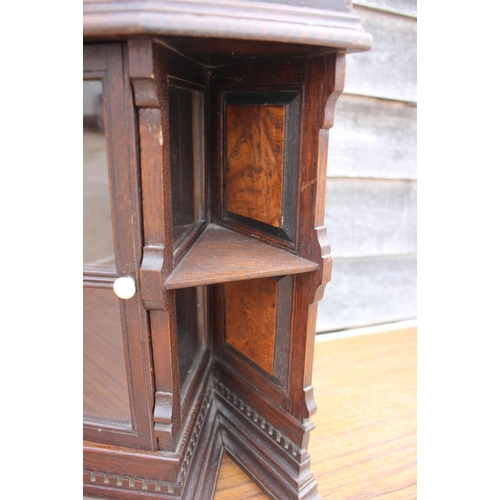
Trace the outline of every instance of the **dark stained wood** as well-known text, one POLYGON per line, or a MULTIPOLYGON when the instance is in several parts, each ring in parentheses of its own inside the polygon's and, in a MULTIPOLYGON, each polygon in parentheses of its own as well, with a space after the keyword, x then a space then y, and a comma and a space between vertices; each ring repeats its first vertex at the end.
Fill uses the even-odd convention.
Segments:
POLYGON ((226 113, 227 197, 227 209, 232 212, 277 227, 281 226, 284 159, 285 106, 268 106, 250 105, 242 106, 228 105, 226 113))
POLYGON ((164 140, 163 170, 167 178, 166 182, 165 201, 166 231, 168 246, 172 245, 173 254, 166 249, 164 258, 169 261, 169 267, 176 264, 199 235, 205 225, 207 202, 205 194, 206 161, 205 118, 206 111, 207 73, 206 69, 177 53, 173 52, 157 39, 151 40, 155 61, 155 79, 158 89, 160 107, 162 111, 162 125, 164 140), (185 226, 179 238, 175 238, 176 229, 172 206, 179 188, 175 183, 176 173, 176 137, 182 128, 186 129, 182 135, 192 135, 191 144, 185 144, 184 151, 192 149, 192 161, 187 160, 191 154, 184 154, 179 168, 188 172, 192 177, 194 204, 194 222, 185 226), (175 101, 171 95, 171 90, 175 94, 178 89, 191 94, 193 112, 191 117, 184 116, 184 120, 175 119, 175 101))
MULTIPOLYGON (((317 337, 314 364, 314 383, 319 409, 315 417, 316 428, 311 435, 310 449, 312 457, 312 468, 319 483, 318 490, 323 499, 345 500, 359 498, 370 500, 417 499, 417 379, 416 374, 417 344, 416 327, 352 337, 322 340, 321 336, 317 337)), ((225 453, 222 461, 214 500, 232 500, 242 498, 265 500, 271 498, 225 453)))
POLYGON ((177 348, 177 337, 171 333, 175 331, 175 314, 168 310, 174 303, 173 295, 164 295, 162 284, 166 274, 173 265, 171 227, 171 211, 165 208, 171 206, 170 189, 170 177, 165 167, 168 163, 169 155, 169 135, 164 116, 168 112, 166 79, 166 75, 158 70, 158 58, 154 45, 150 39, 129 40, 127 45, 130 68, 129 72, 134 90, 135 105, 138 109, 138 122, 140 149, 142 198, 148 202, 142 204, 144 238, 143 257, 140 270, 140 281, 141 295, 145 305, 150 310, 148 325, 152 348, 152 358, 155 376, 154 402, 152 407, 154 426, 153 436, 158 449, 173 451, 177 445, 176 436, 180 427, 180 399, 177 348))
POLYGON ((279 278, 278 287, 277 319, 276 324, 276 336, 273 374, 280 383, 282 387, 287 388, 289 372, 290 371, 289 358, 290 333, 292 314, 292 310, 294 287, 294 275, 288 275, 279 278))
POLYGON ((184 234, 197 222, 200 212, 195 201, 201 198, 195 194, 201 192, 196 182, 197 172, 203 169, 201 162, 195 160, 195 138, 202 136, 202 130, 193 128, 194 123, 202 124, 200 120, 196 120, 196 115, 203 112, 203 107, 195 105, 197 101, 193 90, 171 86, 169 86, 169 113, 172 125, 170 129, 170 163, 172 206, 172 218, 174 245, 183 238, 184 234))
POLYGON ((335 50, 331 47, 326 47, 310 45, 288 44, 256 40, 208 38, 175 36, 160 37, 161 42, 175 51, 209 68, 227 67, 241 64, 252 65, 257 61, 278 61, 282 59, 289 60, 293 58, 301 58, 305 56, 331 52, 335 50))
MULTIPOLYGON (((139 110, 139 133, 143 147, 141 149, 141 166, 142 186, 145 191, 144 196, 153 200, 163 200, 164 197, 163 192, 164 188, 163 184, 162 173, 156 167, 156 163, 162 154, 163 140, 163 131, 161 127, 161 110, 152 106, 139 110)), ((158 202, 148 204, 148 207, 143 209, 143 223, 145 239, 148 245, 155 247, 165 243, 164 229, 165 221, 163 213, 164 204, 158 202)))
POLYGON ((278 299, 278 282, 272 278, 227 283, 225 287, 225 294, 226 300, 225 309, 226 315, 225 319, 226 323, 225 338, 226 343, 237 350, 271 375, 274 373, 274 354, 276 338, 277 305, 278 299))
POLYGON ((227 282, 261 277, 278 276, 285 274, 303 273, 316 270, 318 266, 315 262, 306 260, 291 253, 271 246, 256 238, 211 224, 207 228, 195 243, 165 282, 165 288, 170 289, 227 282))
POLYGON ((367 50, 371 47, 372 37, 362 29, 358 17, 353 15, 351 3, 344 0, 337 0, 331 4, 313 2, 307 6, 289 2, 280 4, 275 2, 260 2, 254 5, 242 0, 223 1, 217 0, 207 3, 202 0, 185 2, 180 6, 178 2, 156 1, 136 3, 114 0, 103 0, 98 2, 89 0, 84 2, 83 33, 88 40, 100 37, 115 38, 138 35, 177 35, 193 37, 200 36, 215 38, 258 40, 307 45, 332 47, 345 52, 357 52, 367 50))
MULTIPOLYGON (((294 467, 307 467, 307 462, 301 463, 302 459, 307 459, 307 450, 302 447, 304 433, 309 433, 315 426, 310 422, 298 422, 283 407, 283 400, 276 395, 284 391, 278 391, 274 394, 266 392, 267 400, 272 400, 273 404, 265 405, 261 404, 262 395, 257 392, 254 387, 242 383, 243 374, 236 373, 227 363, 217 363, 214 367, 213 372, 215 380, 214 387, 216 397, 221 413, 225 414, 228 419, 235 421, 247 422, 248 426, 246 432, 250 435, 268 434, 265 440, 269 440, 275 454, 274 461, 284 460, 294 467)), ((259 387, 263 386, 258 377, 245 377, 259 382, 259 387)), ((251 438, 247 444, 251 444, 251 438)), ((270 456, 268 460, 274 460, 270 456)))
POLYGON ((301 0, 262 2, 174 2, 158 0, 139 4, 120 0, 84 1, 84 41, 100 43, 85 50, 86 78, 102 78, 106 88, 104 120, 111 153, 110 184, 117 273, 101 270, 86 275, 85 284, 103 292, 117 276, 133 276, 138 288, 133 298, 120 301, 124 354, 131 413, 131 430, 89 425, 85 427, 84 475, 85 493, 120 499, 211 500, 224 449, 276 500, 315 500, 319 498, 308 450, 314 407, 311 383, 312 357, 317 303, 330 276, 331 259, 323 225, 327 130, 333 122, 333 105, 342 88, 344 52, 368 49, 372 37, 363 31, 347 0, 316 0, 312 7, 301 0), (191 225, 177 238, 174 225, 191 225), (189 220, 179 220, 177 209, 189 212, 189 220), (178 348, 190 344, 185 361, 178 348), (196 325, 190 338, 183 327, 196 325), (232 48, 227 40, 241 39, 232 48))
POLYGON ((299 418, 309 419, 314 414, 316 407, 313 396, 311 380, 317 306, 317 301, 322 297, 323 291, 331 276, 331 259, 329 243, 323 230, 324 190, 326 179, 326 158, 328 147, 328 135, 325 130, 332 126, 334 105, 343 88, 345 61, 345 56, 340 54, 313 58, 307 61, 306 82, 304 93, 304 102, 308 110, 302 112, 302 134, 315 139, 303 143, 301 150, 301 165, 298 197, 300 206, 304 207, 298 225, 298 247, 301 254, 321 263, 320 270, 311 280, 303 279, 298 275, 295 280, 294 309, 304 311, 301 315, 294 314, 292 321, 290 346, 291 358, 290 364, 294 367, 293 374, 290 378, 291 412, 299 418))
POLYGON ((172 267, 172 241, 169 232, 170 211, 166 209, 170 201, 170 181, 165 168, 168 158, 169 136, 164 117, 166 104, 164 76, 162 72, 155 78, 154 46, 151 40, 142 39, 140 40, 130 40, 127 45, 130 68, 129 73, 134 90, 135 106, 137 107, 139 136, 140 144, 141 180, 142 198, 150 201, 142 206, 144 240, 143 256, 140 272, 141 295, 149 309, 163 309, 162 281, 164 276, 172 267))
MULTIPOLYGON (((127 72, 127 62, 123 57, 121 44, 110 44, 88 48, 84 62, 84 79, 100 78, 103 83, 103 115, 108 151, 110 195, 116 263, 116 271, 99 272, 97 278, 94 272, 84 269, 84 286, 97 284, 107 287, 119 276, 131 276, 138 282, 138 272, 141 256, 142 238, 140 223, 137 155, 135 150, 136 140, 132 94, 130 79, 123 77, 127 72)), ((128 389, 133 396, 130 400, 131 426, 127 429, 115 429, 104 421, 84 423, 84 439, 152 450, 155 446, 152 430, 153 425, 151 412, 152 382, 147 374, 151 369, 149 344, 147 340, 146 311, 137 295, 127 301, 119 301, 122 337, 128 389)), ((100 289, 93 286, 86 288, 86 294, 102 293, 100 289)))
MULTIPOLYGON (((171 449, 175 447, 174 438, 174 426, 179 426, 179 419, 175 417, 175 410, 179 411, 180 401, 180 395, 176 389, 178 382, 178 360, 176 355, 176 337, 170 333, 175 331, 175 313, 171 314, 162 310, 152 310, 149 315, 155 377, 155 404, 154 409, 155 435, 159 440, 159 449, 171 449)), ((169 294, 166 301, 173 302, 173 295, 169 294)))

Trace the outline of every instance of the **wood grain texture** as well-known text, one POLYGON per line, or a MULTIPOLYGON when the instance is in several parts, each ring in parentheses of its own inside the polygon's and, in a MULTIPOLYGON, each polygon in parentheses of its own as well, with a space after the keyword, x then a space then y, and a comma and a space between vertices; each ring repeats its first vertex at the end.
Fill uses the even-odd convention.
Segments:
POLYGON ((233 500, 238 499, 240 500, 254 498, 269 499, 269 496, 264 493, 261 489, 225 452, 222 459, 221 467, 215 493, 214 500, 233 500))
POLYGON ((368 53, 353 54, 349 59, 349 64, 346 76, 345 93, 364 95, 408 102, 417 102, 417 19, 357 6, 353 9, 360 17, 365 28, 371 33, 376 41, 372 50, 368 53))
POLYGON ((335 258, 332 276, 332 281, 326 288, 324 298, 318 308, 317 331, 326 332, 346 328, 359 327, 415 318, 417 314, 417 255, 412 255, 381 256, 352 258, 335 258))
MULTIPOLYGON (((310 384, 314 335, 316 289, 327 282, 329 262, 324 238, 318 238, 316 224, 322 218, 326 163, 324 113, 332 91, 341 92, 333 81, 343 79, 343 53, 368 49, 372 38, 362 30, 348 0, 334 0, 334 4, 319 0, 315 9, 302 0, 259 2, 215 0, 210 5, 198 0, 179 2, 156 0, 144 3, 124 0, 85 1, 84 30, 85 42, 124 41, 115 48, 121 65, 110 80, 112 90, 124 85, 127 99, 111 93, 114 105, 123 107, 124 120, 116 116, 111 125, 117 152, 127 145, 127 161, 112 168, 113 210, 117 225, 117 271, 139 278, 137 295, 120 306, 129 382, 133 432, 125 440, 101 441, 97 427, 86 449, 85 474, 92 494, 110 493, 115 498, 191 498, 182 488, 189 483, 199 499, 209 497, 215 480, 223 444, 235 460, 238 456, 248 472, 276 499, 317 500, 316 484, 309 467, 307 447, 313 424, 308 420, 313 408, 310 384), (299 42, 298 46, 276 50, 277 60, 263 66, 258 54, 250 54, 252 66, 236 64, 225 75, 231 80, 223 92, 245 92, 253 85, 270 91, 274 88, 296 93, 289 108, 265 100, 268 116, 256 126, 268 138, 253 140, 253 150, 266 149, 258 156, 290 172, 285 158, 297 158, 294 176, 284 175, 270 193, 265 192, 259 200, 272 206, 263 223, 272 229, 285 227, 289 245, 277 240, 281 236, 269 230, 271 237, 235 226, 233 232, 224 218, 226 178, 215 176, 215 182, 207 182, 207 207, 213 207, 209 221, 220 224, 201 229, 175 257, 172 246, 170 157, 172 109, 168 100, 168 88, 175 86, 173 79, 186 80, 168 58, 159 58, 159 34, 205 37, 259 39, 266 42, 299 42), (230 388, 232 401, 222 403, 220 391, 216 395, 202 384, 192 389, 192 406, 183 413, 179 392, 173 289, 195 285, 229 283, 293 275, 283 312, 290 322, 274 323, 275 347, 265 351, 276 355, 278 343, 288 366, 279 366, 280 380, 249 363, 231 366, 213 349, 207 352, 206 380, 214 381, 215 363, 230 388), (295 146, 289 149, 286 134, 294 120, 295 146), (295 213, 287 228, 283 222, 284 205, 295 213), (309 44, 326 49, 309 58, 310 50, 298 47, 309 44), (296 192, 286 200, 287 176, 296 192), (212 425, 203 424, 204 410, 211 418, 212 425), (250 364, 255 373, 246 378, 250 364), (336 57, 333 48, 342 54, 336 57)), ((206 165, 206 170, 221 170, 225 130, 213 118, 224 117, 210 88, 215 83, 214 68, 201 67, 201 89, 207 89, 207 120, 216 131, 206 148, 222 155, 206 165)), ((218 328, 218 297, 212 292, 223 285, 208 290, 207 329, 211 348, 224 330, 218 328)), ((281 309, 275 290, 259 302, 271 301, 270 309, 281 309)), ((274 358, 261 362, 266 369, 275 370, 274 358)))
POLYGON ((227 169, 227 209, 232 212, 277 227, 281 225, 282 212, 284 151, 285 106, 243 105, 245 106, 227 105, 226 139, 227 169))
POLYGON ((342 258, 417 254, 417 182, 404 180, 365 179, 347 178, 331 178, 327 180, 326 190, 327 208, 325 216, 325 224, 331 244, 331 252, 334 259, 342 258))
POLYGON ((290 338, 290 363, 293 367, 290 378, 290 412, 298 418, 305 420, 311 418, 315 411, 314 399, 312 394, 311 377, 317 306, 317 301, 322 296, 324 288, 330 279, 331 271, 330 247, 322 229, 324 205, 323 201, 326 172, 327 132, 333 121, 333 104, 343 88, 345 65, 345 56, 340 54, 314 58, 307 61, 305 85, 303 92, 303 102, 308 104, 302 108, 301 135, 310 139, 301 141, 298 200, 296 205, 301 208, 297 223, 297 246, 301 255, 320 263, 319 271, 311 280, 305 275, 298 275, 295 282, 293 310, 302 312, 293 314, 290 338))
POLYGON ((358 17, 351 15, 352 5, 345 0, 340 0, 327 4, 323 2, 305 6, 292 2, 281 3, 271 2, 260 2, 252 4, 244 0, 214 0, 209 3, 201 0, 186 2, 173 2, 158 0, 137 3, 124 0, 103 0, 99 1, 87 0, 84 2, 83 33, 87 40, 114 35, 174 35, 223 38, 272 41, 337 48, 349 52, 367 50, 371 47, 372 37, 362 29, 358 17), (310 8, 317 4, 319 8, 310 8))
POLYGON ((308 272, 317 269, 317 264, 280 249, 271 246, 255 238, 211 224, 210 224, 167 279, 165 283, 165 288, 169 289, 234 281, 254 278, 275 276, 308 272))
POLYGON ((328 157, 328 176, 366 177, 388 179, 417 179, 417 106, 405 103, 362 96, 342 95, 337 103, 335 117, 335 125, 330 134, 328 157))
POLYGON ((254 64, 257 57, 260 62, 265 61, 270 61, 292 57, 313 55, 330 50, 320 46, 311 46, 295 44, 287 44, 265 41, 233 39, 208 38, 177 36, 162 36, 161 41, 174 50, 207 67, 213 68, 239 64, 254 64))
POLYGON ((246 281, 233 282, 225 284, 225 296, 226 300, 225 313, 226 324, 225 337, 226 343, 233 347, 271 375, 274 371, 274 356, 276 337, 276 330, 278 295, 278 282, 272 278, 266 278, 246 281))
MULTIPOLYGON (((133 98, 130 80, 124 76, 128 74, 128 59, 123 57, 122 46, 118 44, 104 44, 99 48, 89 51, 84 59, 84 79, 95 79, 97 67, 103 83, 103 110, 108 152, 111 207, 115 243, 116 273, 103 274, 104 282, 108 284, 118 276, 131 276, 137 281, 138 270, 142 256, 141 249, 143 245, 141 226, 139 191, 139 172, 135 113, 133 107, 133 98)), ((115 429, 95 423, 84 424, 84 438, 96 442, 112 443, 135 448, 154 449, 155 443, 152 434, 152 381, 148 374, 151 370, 149 344, 147 340, 146 313, 137 294, 129 300, 120 302, 122 339, 127 369, 129 394, 134 394, 130 397, 131 427, 115 429)), ((84 278, 89 278, 87 269, 84 273, 84 278)))
POLYGON ((316 474, 324 498, 346 499, 351 498, 416 498, 416 327, 392 332, 335 340, 325 343, 317 343, 313 380, 316 388, 319 410, 315 419, 317 429, 321 429, 321 435, 313 435, 311 442, 312 467, 316 474), (328 467, 321 472, 317 469, 323 465, 328 467))
MULTIPOLYGON (((309 450, 312 458, 312 469, 319 484, 318 490, 323 500, 352 500, 357 499, 408 500, 417 498, 416 449, 416 328, 334 340, 316 343, 313 378, 318 411, 315 417, 316 428, 311 435, 309 450)), ((214 500, 226 500, 251 498, 264 500, 269 498, 228 456, 224 454, 214 500)))

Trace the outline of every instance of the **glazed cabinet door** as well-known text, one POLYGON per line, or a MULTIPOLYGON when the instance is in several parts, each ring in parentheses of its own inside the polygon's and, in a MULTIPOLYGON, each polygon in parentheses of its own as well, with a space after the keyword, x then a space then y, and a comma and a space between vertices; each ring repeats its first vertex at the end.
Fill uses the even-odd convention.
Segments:
POLYGON ((152 434, 152 374, 148 336, 148 321, 141 297, 138 277, 142 251, 141 220, 136 142, 137 137, 131 88, 126 77, 127 63, 123 46, 119 44, 84 45, 83 112, 83 289, 84 325, 83 331, 84 363, 83 407, 84 411, 84 439, 92 441, 145 449, 155 449, 152 434))

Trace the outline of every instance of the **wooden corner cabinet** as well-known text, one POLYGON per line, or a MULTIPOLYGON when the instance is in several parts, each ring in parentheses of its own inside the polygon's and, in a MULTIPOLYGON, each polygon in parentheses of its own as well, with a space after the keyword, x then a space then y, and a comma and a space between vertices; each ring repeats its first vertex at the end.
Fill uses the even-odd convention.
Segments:
POLYGON ((319 499, 307 449, 315 408, 311 378, 317 304, 331 275, 331 258, 323 223, 328 131, 333 124, 334 104, 343 89, 345 54, 370 49, 371 36, 364 32, 348 0, 308 0, 116 1, 84 0, 83 94, 84 266, 84 473, 84 495, 120 499, 212 499, 222 455, 225 450, 273 499, 319 499))

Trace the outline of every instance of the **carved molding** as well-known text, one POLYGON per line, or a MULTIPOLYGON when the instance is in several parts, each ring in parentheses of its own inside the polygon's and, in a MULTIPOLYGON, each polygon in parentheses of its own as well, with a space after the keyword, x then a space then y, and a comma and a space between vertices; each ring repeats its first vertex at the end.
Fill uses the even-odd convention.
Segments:
POLYGON ((112 474, 96 471, 84 470, 83 477, 84 484, 108 486, 130 490, 136 490, 140 491, 170 494, 178 494, 182 485, 165 481, 135 477, 127 475, 112 474))
POLYGON ((314 223, 317 240, 321 250, 321 258, 323 263, 321 281, 315 293, 314 301, 319 302, 323 297, 326 286, 331 279, 333 262, 332 261, 331 250, 327 235, 326 229, 324 226, 326 181, 327 175, 327 162, 329 135, 329 129, 333 127, 334 123, 334 112, 337 101, 344 89, 346 59, 345 54, 338 53, 335 57, 334 76, 330 89, 330 94, 326 101, 323 118, 318 138, 318 156, 317 169, 318 189, 322 196, 319 202, 316 203, 315 219, 314 223))
POLYGON ((201 434, 201 430, 207 414, 213 399, 213 392, 208 384, 204 399, 200 408, 199 413, 188 444, 178 478, 178 482, 182 485, 185 479, 199 438, 201 434))
POLYGON ((273 439, 273 441, 292 457, 299 460, 301 456, 301 449, 297 446, 256 412, 252 407, 218 380, 214 378, 214 390, 228 403, 241 414, 251 421, 255 428, 266 434, 273 439))
POLYGON ((300 5, 282 5, 278 2, 250 2, 242 0, 230 2, 219 0, 208 2, 198 0, 181 3, 173 1, 155 0, 144 2, 108 1, 110 0, 88 1, 84 1, 83 25, 83 34, 87 37, 122 34, 135 35, 171 35, 236 38, 306 44, 333 47, 348 52, 356 52, 368 50, 372 44, 372 36, 362 29, 359 17, 351 12, 351 3, 344 0, 335 0, 329 9, 322 8, 321 4, 315 8, 300 5))
POLYGON ((99 485, 132 490, 165 494, 176 495, 180 495, 182 491, 198 440, 201 434, 201 429, 213 398, 213 393, 209 386, 208 387, 201 406, 188 444, 184 454, 184 457, 177 480, 173 482, 121 474, 107 473, 99 471, 87 470, 83 470, 83 484, 99 485))

